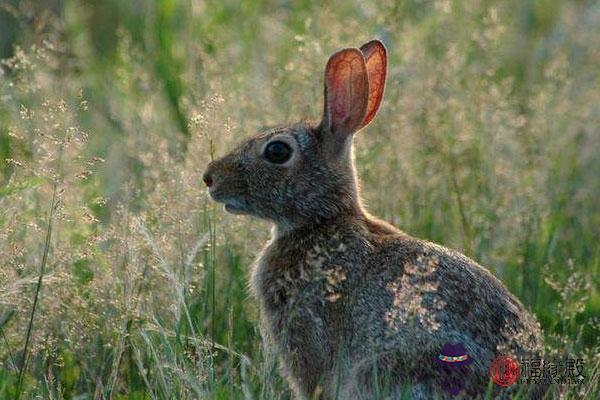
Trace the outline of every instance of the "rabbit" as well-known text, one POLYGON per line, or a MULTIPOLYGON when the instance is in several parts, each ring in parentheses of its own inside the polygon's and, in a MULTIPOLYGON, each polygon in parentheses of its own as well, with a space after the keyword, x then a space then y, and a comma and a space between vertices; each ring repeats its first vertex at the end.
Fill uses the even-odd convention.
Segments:
MULTIPOLYGON (((250 275, 250 289, 259 306, 263 333, 267 345, 280 357, 280 369, 297 399, 451 398, 454 394, 445 389, 448 375, 437 360, 444 345, 457 343, 464 347, 470 364, 453 376, 462 386, 460 393, 467 399, 485 395, 489 382, 489 369, 495 357, 505 354, 516 358, 540 353, 543 345, 539 323, 498 279, 477 263, 456 251, 416 238, 369 214, 361 202, 353 155, 353 135, 372 121, 382 102, 387 72, 387 50, 381 41, 373 40, 358 48, 345 48, 333 54, 326 64, 324 82, 324 112, 320 124, 298 123, 263 130, 223 157, 210 163, 202 176, 211 197, 231 213, 255 216, 273 222, 272 237, 258 256, 250 275)), ((505 397, 516 387, 494 386, 494 396, 505 397)))

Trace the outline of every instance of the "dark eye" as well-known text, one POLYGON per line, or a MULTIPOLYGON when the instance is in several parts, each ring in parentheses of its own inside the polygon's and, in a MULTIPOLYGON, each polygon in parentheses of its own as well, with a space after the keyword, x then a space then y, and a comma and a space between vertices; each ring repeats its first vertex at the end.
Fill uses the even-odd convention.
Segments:
POLYGON ((291 147, 287 143, 280 141, 274 141, 269 143, 266 147, 264 151, 264 157, 270 162, 277 164, 282 164, 288 161, 291 156, 293 151, 291 147))

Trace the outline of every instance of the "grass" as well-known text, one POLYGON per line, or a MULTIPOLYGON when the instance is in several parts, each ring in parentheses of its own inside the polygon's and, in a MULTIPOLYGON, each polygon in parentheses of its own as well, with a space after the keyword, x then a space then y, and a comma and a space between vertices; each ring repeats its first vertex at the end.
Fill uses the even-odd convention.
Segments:
MULTIPOLYGON (((25 341, 23 348, 21 364, 18 373, 18 380, 16 394, 16 398, 19 399, 21 395, 24 374, 27 368, 28 357, 29 353, 29 346, 33 330, 35 314, 37 307, 43 282, 43 278, 45 273, 49 250, 52 231, 52 227, 56 196, 56 182, 53 186, 52 197, 48 220, 48 225, 45 239, 43 256, 42 257, 38 279, 35 289, 34 298, 29 319, 25 341)), ((11 360, 14 364, 14 360, 10 351, 9 350, 9 355, 11 360)), ((5 343, 9 344, 5 337, 5 343)))
POLYGON ((291 394, 277 373, 277 358, 264 347, 257 328, 258 310, 245 285, 253 258, 269 236, 268 223, 225 214, 207 198, 200 179, 206 163, 261 126, 321 116, 322 72, 327 56, 340 47, 360 45, 375 36, 384 39, 390 54, 389 82, 380 112, 373 124, 356 138, 356 158, 368 209, 411 234, 457 249, 486 265, 541 320, 549 355, 568 353, 585 359, 586 384, 553 388, 550 398, 598 398, 599 365, 600 187, 597 176, 600 165, 600 54, 596 49, 600 34, 600 6, 595 1, 461 1, 347 2, 334 7, 311 2, 158 0, 150 2, 94 2, 65 0, 47 3, 0 1, 0 32, 10 26, 10 46, 3 45, 0 93, 0 398, 97 399, 287 399, 291 394))

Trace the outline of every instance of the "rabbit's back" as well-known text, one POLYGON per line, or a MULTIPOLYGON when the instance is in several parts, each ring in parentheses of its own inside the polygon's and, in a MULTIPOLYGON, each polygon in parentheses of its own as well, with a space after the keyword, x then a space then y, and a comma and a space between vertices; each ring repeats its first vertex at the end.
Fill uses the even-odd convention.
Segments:
POLYGON ((541 345, 541 336, 539 326, 522 305, 492 274, 472 260, 457 252, 435 244, 416 239, 399 232, 375 240, 363 276, 349 299, 352 325, 349 331, 354 332, 355 342, 372 348, 406 346, 407 351, 424 351, 420 343, 424 342, 439 347, 434 349, 436 354, 445 342, 462 342, 476 352, 478 347, 484 348, 490 354, 481 354, 479 358, 488 366, 491 357, 500 352, 507 354, 537 351, 541 345))

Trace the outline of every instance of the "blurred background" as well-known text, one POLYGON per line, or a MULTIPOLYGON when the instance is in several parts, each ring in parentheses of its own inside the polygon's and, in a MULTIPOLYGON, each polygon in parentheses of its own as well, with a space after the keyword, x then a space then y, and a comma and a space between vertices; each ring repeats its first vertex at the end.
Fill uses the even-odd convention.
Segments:
POLYGON ((257 306, 246 289, 246 278, 253 259, 268 237, 269 225, 251 218, 227 215, 208 199, 200 178, 207 163, 262 126, 321 118, 323 68, 329 55, 340 47, 357 46, 375 37, 384 40, 390 56, 388 85, 379 116, 354 140, 363 195, 370 211, 411 234, 457 249, 489 268, 540 319, 550 355, 569 353, 585 360, 585 384, 552 389, 551 398, 598 398, 600 294, 600 2, 588 0, 351 1, 327 5, 317 1, 87 0, 0 0, 0 374, 0 398, 101 399, 290 398, 287 389, 278 376, 275 357, 263 349, 257 327, 257 306))

